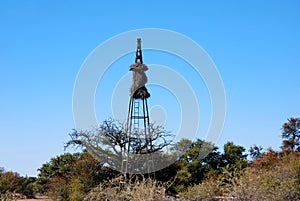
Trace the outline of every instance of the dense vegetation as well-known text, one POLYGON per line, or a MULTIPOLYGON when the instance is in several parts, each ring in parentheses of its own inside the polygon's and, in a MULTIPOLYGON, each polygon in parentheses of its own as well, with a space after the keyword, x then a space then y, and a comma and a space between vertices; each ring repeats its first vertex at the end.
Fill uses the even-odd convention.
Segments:
POLYGON ((170 200, 176 198, 182 200, 223 200, 227 199, 236 200, 300 200, 300 122, 299 118, 290 118, 282 127, 283 144, 280 151, 273 151, 271 148, 262 153, 262 147, 254 145, 250 147, 248 159, 244 147, 228 142, 221 149, 199 139, 194 142, 183 140, 177 143, 175 148, 180 149, 186 144, 190 144, 185 153, 176 162, 162 170, 156 172, 155 180, 139 175, 133 176, 128 184, 122 183, 120 173, 106 167, 104 163, 96 160, 86 151, 78 153, 67 153, 53 158, 39 169, 39 174, 37 178, 22 177, 15 173, 0 169, 0 200, 8 200, 16 194, 32 197, 36 194, 46 194, 55 200, 74 201, 89 200, 170 200), (205 157, 201 159, 201 148, 212 145, 212 151, 205 157))
POLYGON ((35 190, 34 187, 36 180, 36 178, 32 177, 21 177, 18 173, 10 171, 5 171, 5 169, 4 168, 0 168, 0 200, 8 200, 12 199, 16 197, 20 197, 33 198, 35 190))

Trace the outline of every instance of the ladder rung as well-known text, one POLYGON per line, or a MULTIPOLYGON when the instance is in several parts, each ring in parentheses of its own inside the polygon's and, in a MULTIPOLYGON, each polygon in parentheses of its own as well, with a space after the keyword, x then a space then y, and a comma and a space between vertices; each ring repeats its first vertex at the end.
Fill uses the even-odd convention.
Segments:
MULTIPOLYGON (((132 116, 133 119, 144 119, 144 117, 142 116, 132 116)), ((148 118, 147 116, 146 118, 148 118)))

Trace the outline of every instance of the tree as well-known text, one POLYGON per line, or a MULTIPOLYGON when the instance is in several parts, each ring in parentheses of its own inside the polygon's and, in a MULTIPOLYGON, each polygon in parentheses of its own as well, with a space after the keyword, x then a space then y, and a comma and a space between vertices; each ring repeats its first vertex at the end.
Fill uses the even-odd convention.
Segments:
POLYGON ((248 164, 248 163, 246 160, 247 154, 244 154, 245 150, 245 148, 236 144, 235 146, 233 142, 227 142, 224 146, 224 152, 223 156, 225 164, 228 166, 229 166, 229 170, 233 170, 235 168, 241 169, 245 168, 248 164))
POLYGON ((39 179, 48 179, 58 176, 56 177, 61 177, 65 179, 67 179, 70 177, 71 167, 72 167, 71 164, 75 162, 75 161, 79 159, 80 155, 79 153, 71 154, 72 153, 68 153, 55 157, 51 158, 50 161, 42 165, 42 167, 38 169, 39 173, 39 179))
POLYGON ((292 117, 286 120, 288 121, 286 122, 282 125, 282 138, 284 139, 283 142, 283 148, 286 149, 295 150, 300 151, 300 118, 294 118, 292 117))
POLYGON ((5 194, 7 192, 17 192, 20 188, 22 183, 22 179, 18 173, 9 171, 8 172, 4 172, 4 169, 2 174, 1 172, 0 183, 0 194, 5 194))
POLYGON ((96 186, 101 182, 104 182, 109 180, 117 176, 118 172, 103 166, 103 165, 87 152, 85 151, 84 151, 77 160, 72 163, 71 173, 71 178, 69 183, 70 189, 70 200, 74 200, 74 201, 81 197, 77 196, 79 195, 83 195, 96 186))
POLYGON ((68 200, 69 193, 68 190, 68 185, 71 179, 72 165, 73 163, 79 159, 80 155, 79 153, 69 154, 71 153, 67 153, 50 159, 50 162, 48 162, 42 165, 42 167, 38 169, 39 172, 37 182, 41 190, 41 193, 46 193, 50 196, 58 200, 68 200))
POLYGON ((6 172, 4 168, 0 168, 0 200, 9 200, 6 196, 10 197, 16 194, 17 193, 22 196, 24 196, 27 198, 34 198, 34 183, 36 179, 35 177, 23 177, 18 174, 18 173, 10 171, 6 172))
POLYGON ((255 159, 259 158, 262 154, 261 150, 262 151, 263 150, 262 146, 252 145, 249 150, 251 158, 254 159, 255 159))
POLYGON ((233 145, 235 144, 232 142, 227 142, 224 146, 224 158, 227 164, 234 164, 239 161, 241 160, 245 160, 247 156, 248 155, 242 153, 245 152, 245 148, 241 146, 237 145, 233 145))
POLYGON ((82 200, 84 195, 88 193, 89 191, 100 183, 108 180, 114 178, 117 174, 117 172, 104 166, 87 152, 83 151, 82 153, 74 153, 72 154, 68 153, 52 158, 51 158, 50 162, 43 164, 39 171, 37 182, 41 193, 47 193, 51 197, 57 200, 66 200, 73 201, 82 200))
POLYGON ((208 142, 203 141, 199 139, 194 142, 186 139, 183 139, 174 145, 173 151, 176 153, 182 154, 178 161, 175 162, 177 172, 176 177, 174 184, 170 190, 171 192, 176 193, 182 192, 186 190, 188 186, 201 183, 205 177, 208 173, 215 174, 222 165, 223 163, 222 156, 216 147, 212 144, 208 142))
POLYGON ((0 178, 2 175, 5 171, 6 170, 2 167, 0 167, 0 178))
MULTIPOLYGON (((150 124, 149 130, 149 135, 145 139, 143 130, 137 129, 134 130, 129 134, 124 124, 118 124, 112 119, 105 120, 97 129, 88 131, 80 130, 75 130, 70 134, 71 140, 66 144, 66 148, 73 145, 83 147, 93 156, 101 163, 106 165, 113 169, 118 170, 122 170, 122 164, 124 153, 129 153, 132 161, 138 162, 144 159, 146 154, 151 154, 155 153, 157 157, 157 160, 161 160, 159 151, 170 144, 173 136, 170 132, 166 131, 163 127, 150 124)), ((132 169, 130 172, 135 172, 135 166, 127 166, 132 169)), ((156 158, 152 159, 156 161, 156 158)))
POLYGON ((27 198, 35 198, 34 193, 35 195, 35 184, 36 178, 34 177, 29 177, 25 176, 27 177, 21 179, 22 182, 21 185, 20 189, 18 191, 27 198))

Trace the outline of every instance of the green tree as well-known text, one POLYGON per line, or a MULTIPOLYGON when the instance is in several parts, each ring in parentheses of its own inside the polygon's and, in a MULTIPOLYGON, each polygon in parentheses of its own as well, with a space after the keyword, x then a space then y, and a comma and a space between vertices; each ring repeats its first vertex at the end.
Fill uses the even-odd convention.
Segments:
POLYGON ((226 163, 229 164, 234 164, 239 161, 241 160, 245 160, 247 156, 248 155, 244 154, 245 150, 245 148, 241 146, 237 145, 233 145, 235 144, 232 142, 227 142, 224 146, 224 158, 226 163))
POLYGON ((262 146, 252 145, 251 145, 249 150, 251 158, 254 159, 255 159, 259 158, 262 154, 262 150, 263 150, 262 146))
POLYGON ((5 201, 5 197, 9 195, 13 196, 15 193, 19 193, 27 198, 34 198, 34 183, 36 178, 34 177, 21 177, 18 173, 10 171, 6 172, 4 168, 0 168, 0 195, 3 195, 2 197, 0 196, 0 200, 4 199, 5 201))
POLYGON ((5 194, 7 192, 17 192, 20 188, 22 183, 22 179, 18 173, 9 171, 8 172, 4 172, 4 168, 2 174, 1 172, 0 183, 0 194, 5 194))
POLYGON ((27 197, 25 198, 35 198, 34 193, 35 195, 35 184, 36 178, 34 177, 28 177, 26 176, 25 178, 21 178, 21 185, 18 191, 20 193, 25 196, 27 197))
POLYGON ((80 154, 78 153, 70 154, 72 153, 67 153, 50 159, 50 162, 48 162, 42 165, 42 167, 38 169, 39 173, 39 179, 48 179, 52 178, 56 176, 61 177, 65 177, 63 178, 68 179, 70 176, 71 168, 72 166, 70 165, 80 158, 80 154))
POLYGON ((69 154, 71 153, 67 153, 50 159, 50 162, 48 162, 42 165, 42 167, 38 169, 39 173, 38 176, 37 183, 42 192, 40 193, 46 193, 51 196, 57 199, 63 200, 67 200, 68 198, 68 185, 71 178, 72 164, 79 159, 80 155, 79 153, 69 154))
POLYGON ((5 171, 6 170, 2 167, 0 167, 0 178, 2 175, 5 171))
POLYGON ((70 194, 72 198, 72 199, 69 200, 75 200, 76 195, 80 194, 83 195, 85 194, 94 187, 98 185, 100 182, 104 182, 109 180, 117 176, 119 173, 111 169, 104 166, 91 155, 86 151, 85 151, 80 154, 80 158, 73 163, 72 164, 70 185, 71 185, 70 191, 71 190, 70 194))
POLYGON ((286 122, 282 125, 282 138, 284 139, 283 142, 283 148, 286 149, 295 150, 300 151, 300 118, 294 118, 292 117, 286 120, 288 121, 286 122))
POLYGON ((186 190, 188 186, 201 183, 205 177, 205 175, 209 173, 211 174, 215 174, 223 164, 222 156, 218 150, 218 148, 208 142, 203 141, 199 139, 194 142, 190 141, 185 138, 177 143, 174 147, 173 151, 183 153, 179 159, 179 160, 175 162, 177 173, 175 182, 171 189, 174 193, 178 193, 186 190))
POLYGON ((95 159, 87 152, 85 150, 81 153, 72 153, 74 154, 67 153, 53 158, 47 163, 43 164, 39 170, 40 172, 37 181, 41 193, 46 193, 53 198, 57 200, 76 201, 82 199, 84 195, 88 193, 89 191, 100 183, 108 180, 115 177, 119 173, 103 166, 104 165, 95 159))

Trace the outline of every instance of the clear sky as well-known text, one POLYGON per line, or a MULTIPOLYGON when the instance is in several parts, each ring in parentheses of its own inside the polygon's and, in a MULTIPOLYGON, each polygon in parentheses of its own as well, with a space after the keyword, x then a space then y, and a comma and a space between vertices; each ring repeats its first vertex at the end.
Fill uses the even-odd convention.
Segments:
MULTIPOLYGON (((63 147, 74 125, 72 113, 72 96, 75 80, 82 64, 91 51, 109 38, 126 31, 144 28, 159 28, 172 30, 184 34, 202 46, 214 61, 224 82, 227 100, 227 114, 223 133, 217 145, 221 146, 228 140, 247 148, 254 143, 266 148, 270 146, 277 150, 281 143, 280 127, 287 118, 300 116, 299 100, 300 50, 300 2, 274 0, 258 1, 171 1, 167 0, 139 1, 26 1, 3 0, 0 4, 0 116, 0 167, 19 172, 23 175, 36 175, 39 167, 53 157, 64 152, 63 147)), ((151 59, 144 54, 146 60, 150 63, 155 63, 151 59)))

